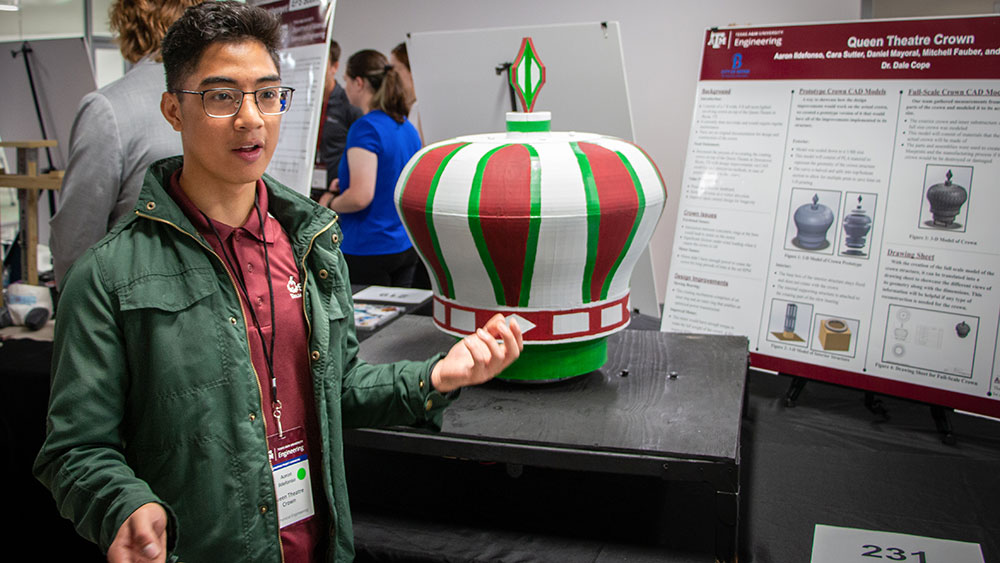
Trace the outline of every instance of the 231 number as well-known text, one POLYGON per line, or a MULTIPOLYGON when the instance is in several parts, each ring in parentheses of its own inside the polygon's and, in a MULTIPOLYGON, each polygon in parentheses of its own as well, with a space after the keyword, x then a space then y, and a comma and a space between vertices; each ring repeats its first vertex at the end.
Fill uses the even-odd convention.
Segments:
POLYGON ((865 557, 880 558, 895 561, 908 561, 907 555, 917 556, 918 563, 927 563, 926 555, 924 551, 913 552, 908 554, 902 549, 894 547, 883 548, 875 545, 867 544, 862 546, 862 550, 867 549, 861 555, 865 557))

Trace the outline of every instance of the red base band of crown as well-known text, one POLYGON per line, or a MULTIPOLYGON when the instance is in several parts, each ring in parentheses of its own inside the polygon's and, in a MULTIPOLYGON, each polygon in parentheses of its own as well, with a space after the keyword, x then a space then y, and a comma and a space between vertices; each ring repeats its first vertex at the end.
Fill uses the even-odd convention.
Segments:
POLYGON ((460 305, 435 295, 433 316, 435 324, 443 331, 459 336, 471 334, 497 313, 517 317, 519 325, 522 329, 524 342, 529 344, 583 341, 603 337, 622 329, 628 325, 630 318, 628 308, 629 293, 622 297, 571 309, 559 310, 532 310, 500 307, 488 309, 460 305))

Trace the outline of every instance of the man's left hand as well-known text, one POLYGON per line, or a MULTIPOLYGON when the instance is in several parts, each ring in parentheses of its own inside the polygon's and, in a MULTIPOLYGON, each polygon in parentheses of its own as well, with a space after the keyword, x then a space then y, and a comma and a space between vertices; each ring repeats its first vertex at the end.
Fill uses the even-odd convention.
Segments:
POLYGON ((473 334, 467 336, 453 346, 446 356, 435 365, 431 375, 431 381, 434 389, 442 393, 447 393, 460 387, 481 384, 491 379, 516 360, 523 348, 522 333, 516 321, 512 319, 508 325, 502 314, 497 314, 473 334))

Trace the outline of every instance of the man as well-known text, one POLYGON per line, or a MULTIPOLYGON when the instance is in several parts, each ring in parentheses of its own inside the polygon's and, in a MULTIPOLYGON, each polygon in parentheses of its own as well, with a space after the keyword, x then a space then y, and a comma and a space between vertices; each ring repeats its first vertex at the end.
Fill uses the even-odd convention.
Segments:
POLYGON ((362 114, 361 109, 350 104, 345 91, 335 79, 339 70, 340 46, 335 40, 330 42, 329 59, 325 81, 324 100, 325 98, 324 119, 320 127, 319 142, 317 154, 317 164, 326 167, 326 185, 321 189, 314 191, 313 198, 318 200, 320 196, 328 190, 334 179, 338 178, 338 166, 343 153, 349 128, 362 114))
POLYGON ((59 195, 59 209, 50 221, 50 241, 55 278, 61 288, 67 270, 87 248, 102 238, 119 218, 132 212, 147 168, 153 161, 181 153, 180 138, 161 117, 150 110, 156 107, 162 93, 163 66, 160 60, 160 43, 168 26, 179 17, 187 7, 197 4, 199 0, 164 0, 157 2, 137 2, 133 0, 116 0, 109 10, 110 23, 123 57, 134 65, 123 77, 83 97, 71 131, 68 165, 59 195))
POLYGON ((338 248, 341 234, 335 214, 263 175, 278 140, 280 117, 291 101, 291 90, 281 86, 277 60, 279 25, 266 11, 231 0, 192 7, 170 28, 162 44, 168 91, 162 95, 161 112, 182 139, 183 155, 151 165, 133 213, 83 255, 67 276, 56 330, 47 437, 34 466, 37 477, 51 489, 62 514, 117 561, 348 561, 353 557, 352 529, 342 455, 342 427, 416 423, 439 426, 442 410, 461 386, 485 382, 517 358, 521 348, 520 329, 496 316, 474 335, 460 341, 443 358, 376 366, 358 360, 347 269, 338 248))

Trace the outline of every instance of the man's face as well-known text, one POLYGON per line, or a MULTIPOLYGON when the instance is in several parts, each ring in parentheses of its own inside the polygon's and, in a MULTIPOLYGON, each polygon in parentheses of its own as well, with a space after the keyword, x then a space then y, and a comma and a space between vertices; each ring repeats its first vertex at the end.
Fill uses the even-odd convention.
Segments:
MULTIPOLYGON (((252 94, 246 95, 237 115, 221 118, 208 116, 204 110, 201 96, 195 94, 165 93, 161 102, 161 110, 174 129, 181 133, 184 156, 182 179, 222 188, 239 188, 255 183, 263 174, 272 157, 278 138, 281 115, 261 115, 252 94)), ((233 43, 214 43, 205 50, 196 69, 181 86, 182 90, 200 91, 212 88, 234 88, 248 92, 264 87, 280 85, 279 73, 263 44, 254 39, 233 43)))

